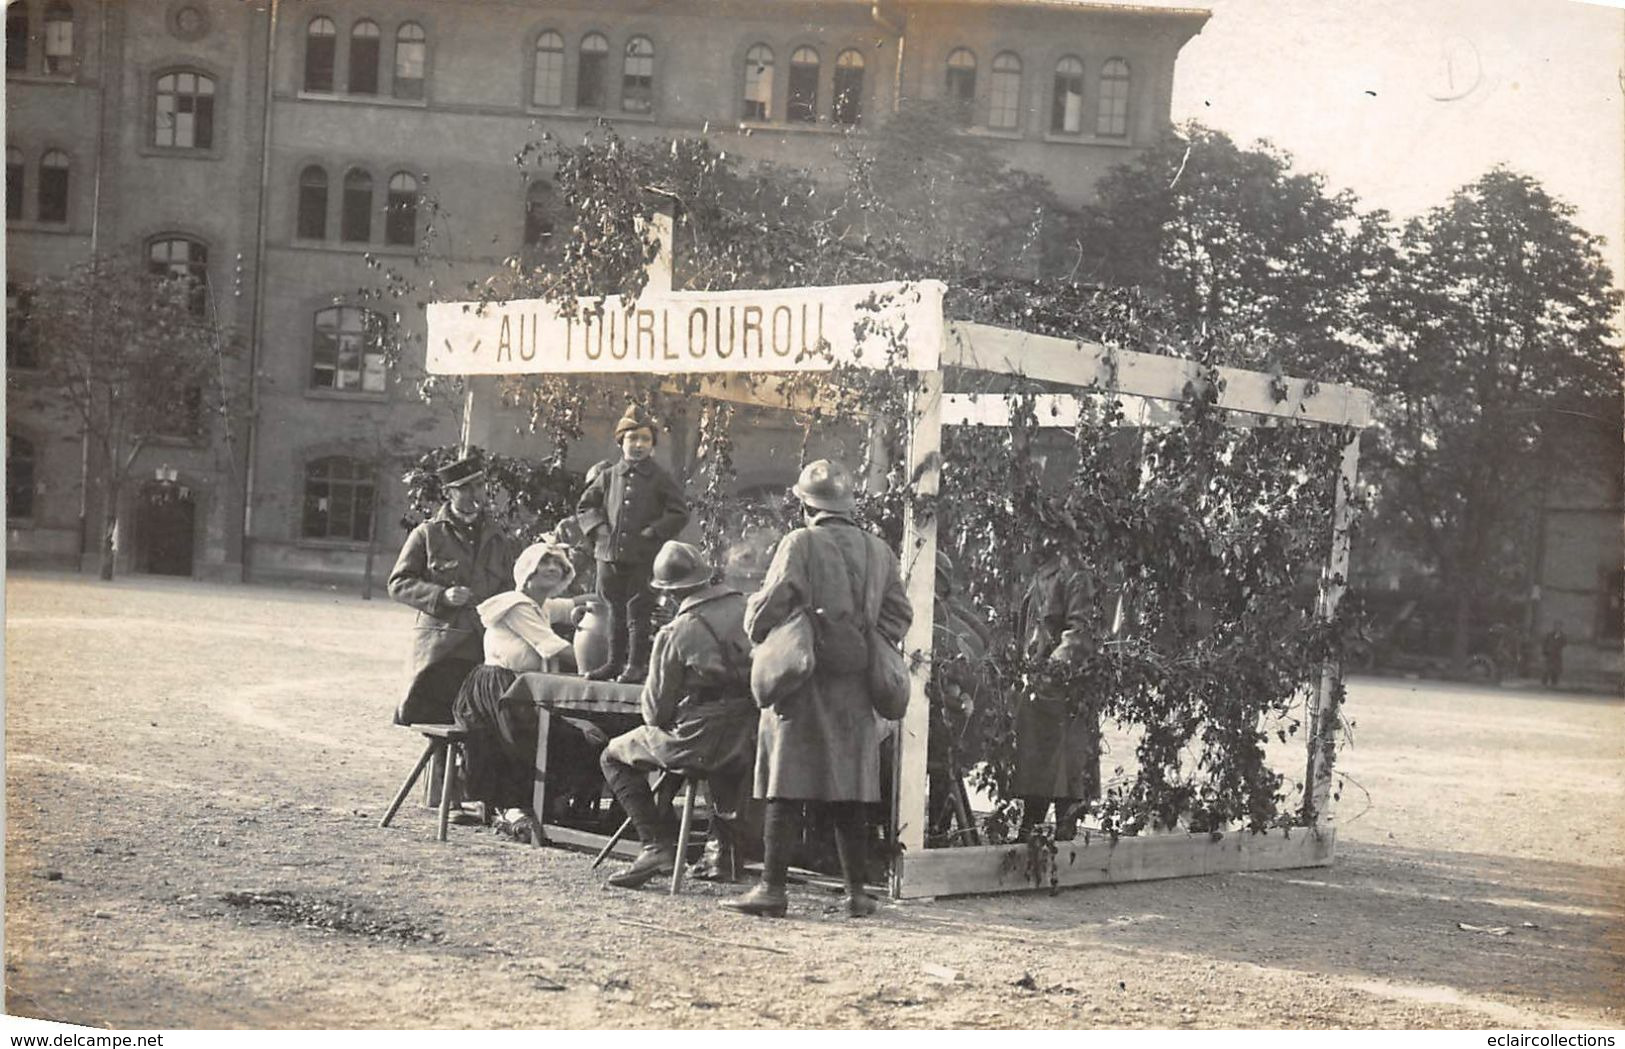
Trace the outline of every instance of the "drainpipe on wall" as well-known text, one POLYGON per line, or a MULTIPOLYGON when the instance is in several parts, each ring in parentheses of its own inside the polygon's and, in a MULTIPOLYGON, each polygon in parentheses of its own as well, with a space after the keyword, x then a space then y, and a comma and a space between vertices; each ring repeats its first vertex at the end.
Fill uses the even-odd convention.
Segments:
POLYGON ((893 113, 897 112, 901 103, 903 79, 903 68, 906 42, 904 22, 894 22, 883 13, 879 1, 871 5, 870 15, 873 21, 882 28, 888 30, 897 37, 898 47, 894 73, 893 96, 893 113))
POLYGON ((266 236, 270 175, 272 124, 272 98, 279 0, 269 0, 264 77, 262 87, 262 155, 254 250, 254 297, 251 311, 248 356, 249 382, 249 414, 247 431, 241 528, 241 580, 247 583, 250 578, 250 552, 257 467, 257 437, 259 421, 258 376, 258 361, 264 317, 266 236))
MULTIPOLYGON (((99 226, 104 170, 107 101, 110 77, 106 62, 108 25, 107 2, 98 5, 98 21, 96 74, 102 86, 98 92, 97 137, 93 179, 93 196, 90 237, 90 251, 93 258, 99 250, 99 226)), ((88 519, 90 476, 90 437, 87 428, 81 435, 81 481, 78 517, 78 560, 77 571, 83 571, 88 537, 88 519)))

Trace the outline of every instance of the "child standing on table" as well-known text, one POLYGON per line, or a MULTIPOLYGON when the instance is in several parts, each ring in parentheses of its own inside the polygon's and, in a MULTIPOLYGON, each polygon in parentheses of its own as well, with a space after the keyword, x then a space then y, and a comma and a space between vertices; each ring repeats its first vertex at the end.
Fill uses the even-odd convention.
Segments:
POLYGON ((645 681, 652 642, 652 618, 655 600, 650 584, 654 559, 665 541, 675 539, 689 521, 689 511, 683 489, 651 456, 657 440, 655 422, 640 405, 630 405, 615 427, 614 435, 623 456, 591 481, 578 502, 577 519, 584 533, 593 541, 597 575, 597 592, 609 608, 610 644, 608 660, 598 668, 586 668, 588 680, 614 680, 632 685, 645 681))

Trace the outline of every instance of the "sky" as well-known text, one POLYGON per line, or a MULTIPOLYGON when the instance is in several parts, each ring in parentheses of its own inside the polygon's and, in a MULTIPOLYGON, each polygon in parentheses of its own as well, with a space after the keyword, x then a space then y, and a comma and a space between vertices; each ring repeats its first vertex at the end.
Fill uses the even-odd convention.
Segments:
POLYGON ((1536 177, 1556 196, 1578 206, 1577 224, 1608 239, 1604 251, 1618 283, 1625 283, 1625 14, 1619 4, 1556 0, 1196 0, 1214 13, 1202 31, 1183 48, 1176 69, 1172 111, 1174 120, 1198 119, 1247 144, 1264 137, 1295 155, 1296 169, 1320 171, 1334 189, 1351 188, 1368 207, 1381 207, 1405 218, 1446 202, 1450 193, 1500 162, 1536 177))

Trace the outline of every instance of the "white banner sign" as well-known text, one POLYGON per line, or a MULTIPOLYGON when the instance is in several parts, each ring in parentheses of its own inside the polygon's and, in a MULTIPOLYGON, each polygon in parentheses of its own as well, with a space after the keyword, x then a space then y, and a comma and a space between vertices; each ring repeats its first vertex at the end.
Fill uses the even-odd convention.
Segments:
POLYGON ((485 304, 455 302, 429 304, 426 369, 432 374, 647 373, 704 373, 760 371, 824 371, 839 363, 885 368, 894 339, 901 352, 894 365, 914 370, 936 370, 943 330, 942 302, 945 286, 936 280, 861 285, 649 295, 627 304, 618 297, 581 300, 577 315, 560 317, 557 304, 538 299, 485 304))

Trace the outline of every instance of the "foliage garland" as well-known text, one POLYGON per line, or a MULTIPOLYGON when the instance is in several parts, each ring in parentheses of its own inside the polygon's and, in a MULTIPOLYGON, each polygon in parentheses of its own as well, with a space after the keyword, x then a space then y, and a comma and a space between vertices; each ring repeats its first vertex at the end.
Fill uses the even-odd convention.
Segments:
MULTIPOLYGON (((1041 677, 1060 674, 1077 700, 1140 730, 1135 775, 1114 777, 1098 812, 1112 834, 1176 827, 1215 830, 1238 822, 1256 830, 1308 820, 1307 805, 1289 807, 1286 779, 1266 763, 1267 731, 1284 741, 1301 729, 1306 693, 1338 655, 1344 624, 1314 615, 1316 583, 1328 558, 1337 456, 1350 435, 1340 429, 1283 424, 1237 428, 1217 404, 1222 385, 1214 366, 1250 356, 1248 338, 1209 321, 1189 323, 1140 292, 1031 275, 1046 254, 1040 191, 1030 214, 1010 208, 951 238, 953 249, 926 260, 911 252, 910 216, 930 208, 889 207, 871 156, 851 147, 846 185, 833 195, 805 175, 765 168, 745 175, 706 141, 690 139, 629 145, 608 129, 572 148, 543 137, 515 155, 526 176, 550 169, 570 228, 562 243, 509 258, 501 271, 463 289, 481 303, 542 296, 572 310, 582 297, 638 294, 656 247, 647 223, 663 201, 676 199, 676 287, 706 289, 941 278, 949 281, 949 316, 1196 359, 1207 371, 1187 388, 1174 425, 1124 428, 1122 403, 1106 389, 1070 437, 1072 468, 1061 486, 1045 476, 1033 450, 1043 442, 1032 398, 1060 388, 1017 378, 949 372, 949 387, 968 393, 1017 394, 1024 406, 1009 429, 969 428, 944 432, 942 497, 925 498, 901 465, 918 374, 886 366, 902 352, 902 334, 877 329, 888 359, 878 368, 839 366, 825 372, 745 377, 793 405, 803 430, 803 461, 815 430, 863 430, 859 516, 901 548, 905 507, 939 518, 939 537, 971 613, 988 628, 984 656, 939 641, 933 654, 933 727, 1009 815, 1014 702, 1041 677), (1061 670, 1027 661, 1008 631, 1035 565, 1042 519, 1075 522, 1049 537, 1095 574, 1099 650, 1080 665, 1061 670), (969 245, 1010 244, 1002 259, 969 245), (1110 636, 1121 598, 1122 626, 1110 636)), ((699 387, 699 379, 635 376, 615 385, 556 375, 505 381, 503 397, 528 409, 532 429, 550 437, 554 455, 534 471, 493 456, 492 478, 517 485, 503 512, 540 529, 571 510, 579 484, 561 466, 586 417, 642 402, 669 424, 699 387)), ((696 477, 690 492, 704 547, 719 562, 750 523, 793 524, 793 503, 747 506, 734 496, 734 407, 702 401, 695 428, 696 477)), ((420 513, 432 505, 432 469, 445 450, 425 458, 409 478, 420 513)), ((1322 732, 1328 768, 1337 734, 1322 732)))

